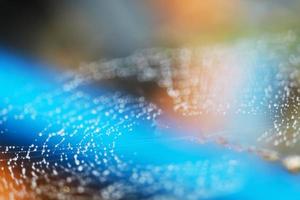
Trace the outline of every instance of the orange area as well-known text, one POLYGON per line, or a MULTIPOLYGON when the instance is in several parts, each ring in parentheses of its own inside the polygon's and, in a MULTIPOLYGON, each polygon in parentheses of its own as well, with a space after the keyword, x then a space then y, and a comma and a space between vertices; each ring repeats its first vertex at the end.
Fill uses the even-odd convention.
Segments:
MULTIPOLYGON (((29 192, 24 183, 20 181, 19 177, 15 177, 11 176, 11 173, 7 166, 4 166, 8 163, 4 162, 0 162, 0 200, 14 199, 15 200, 31 200, 35 199, 32 193, 33 192, 29 192)), ((14 173, 14 176, 19 176, 18 172, 14 173)))
POLYGON ((236 25, 240 15, 239 10, 240 5, 238 0, 211 0, 207 1, 195 0, 186 1, 178 0, 167 0, 163 1, 159 0, 155 0, 150 2, 151 7, 159 18, 158 21, 162 29, 161 32, 169 37, 172 36, 178 37, 197 36, 201 34, 206 34, 215 33, 219 34, 220 32, 232 29, 232 27, 236 25))
POLYGON ((233 50, 226 48, 219 47, 217 51, 210 50, 197 53, 197 50, 189 56, 187 52, 185 61, 174 62, 172 66, 173 71, 172 89, 176 95, 172 97, 166 97, 166 91, 159 89, 152 98, 154 102, 157 102, 170 116, 174 117, 182 127, 194 127, 192 129, 207 132, 213 132, 223 130, 228 121, 232 112, 236 110, 235 107, 240 93, 247 78, 243 63, 233 50))

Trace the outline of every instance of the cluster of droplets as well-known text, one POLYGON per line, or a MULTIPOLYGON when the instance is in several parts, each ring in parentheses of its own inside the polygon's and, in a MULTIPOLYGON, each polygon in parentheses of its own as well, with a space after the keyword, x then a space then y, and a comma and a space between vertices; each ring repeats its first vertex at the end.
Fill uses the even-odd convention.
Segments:
POLYGON ((160 109, 140 96, 129 95, 118 91, 99 91, 87 92, 87 88, 93 87, 90 81, 83 76, 75 74, 61 75, 58 86, 53 89, 41 86, 25 86, 1 101, 1 138, 8 138, 12 135, 17 136, 7 143, 1 140, 0 149, 0 199, 102 199, 106 200, 121 199, 160 199, 164 198, 183 199, 197 199, 233 191, 240 186, 240 178, 236 173, 239 163, 229 158, 222 158, 215 163, 211 163, 210 160, 186 161, 173 164, 138 164, 133 160, 138 150, 134 145, 154 137, 157 118, 161 113, 160 109), (181 176, 186 173, 196 182, 191 184, 187 179, 181 176), (24 99, 24 94, 30 97, 24 99), (13 127, 8 125, 13 122, 13 127), (129 147, 130 151, 125 153, 129 147))
POLYGON ((116 92, 108 92, 104 94, 89 94, 77 88, 84 86, 84 81, 77 75, 60 82, 61 87, 50 90, 46 90, 28 101, 15 101, 25 95, 36 94, 35 89, 40 90, 38 86, 18 88, 18 92, 10 97, 6 97, 2 103, 3 108, 1 112, 2 138, 7 138, 19 131, 18 140, 23 137, 26 142, 26 137, 31 138, 33 143, 28 145, 11 145, 1 142, 0 159, 0 172, 1 176, 0 183, 0 198, 32 198, 36 194, 43 198, 65 199, 67 196, 89 194, 85 186, 91 181, 85 173, 92 171, 103 185, 110 174, 114 171, 122 176, 122 171, 113 168, 125 168, 121 160, 114 152, 115 142, 124 135, 129 135, 133 129, 146 122, 151 130, 154 126, 155 120, 160 113, 159 109, 151 103, 146 102, 143 97, 136 97, 116 92), (23 122, 29 124, 27 128, 31 130, 31 124, 35 132, 27 133, 14 127, 5 126, 12 121, 15 121, 16 125, 23 122))
MULTIPOLYGON (((129 95, 121 92, 94 92, 88 91, 91 80, 124 79, 134 78, 142 82, 155 82, 159 86, 166 89, 166 93, 173 99, 174 109, 185 115, 204 115, 210 113, 225 115, 233 114, 237 117, 244 115, 267 116, 269 122, 264 130, 258 134, 258 141, 280 148, 284 146, 296 146, 300 130, 299 119, 299 67, 300 59, 289 51, 295 43, 294 36, 289 33, 283 37, 269 37, 259 41, 255 40, 240 41, 235 44, 211 47, 175 49, 150 49, 140 51, 126 58, 84 64, 79 74, 67 74, 59 80, 58 88, 41 90, 38 86, 25 86, 10 96, 1 99, 0 122, 0 137, 23 131, 7 125, 12 121, 27 124, 29 129, 36 127, 28 137, 34 139, 27 145, 8 145, 1 141, 0 152, 0 198, 39 199, 67 199, 76 198, 81 199, 192 199, 209 198, 214 195, 234 191, 241 185, 237 170, 239 163, 229 158, 221 158, 216 162, 204 159, 192 162, 188 161, 172 164, 136 164, 135 160, 136 149, 129 146, 139 142, 131 138, 138 138, 140 142, 154 137, 157 119, 161 112, 157 105, 150 103, 142 96, 129 95), (39 93, 36 97, 20 100, 25 96, 33 96, 39 93), (139 136, 139 132, 150 133, 139 136), (130 155, 126 154, 126 148, 130 155)), ((300 156, 291 156, 283 159, 283 163, 290 171, 298 171, 300 167, 300 156)), ((269 160, 276 160, 280 157, 273 151, 247 148, 248 151, 254 151, 269 160)), ((297 153, 294 147, 287 150, 289 155, 297 153)), ((215 141, 227 147, 228 142, 224 140, 215 141)))
MULTIPOLYGON (((248 116, 257 117, 256 123, 251 134, 256 138, 249 146, 260 146, 273 149, 281 153, 283 157, 293 154, 297 154, 297 146, 299 142, 300 126, 299 122, 300 96, 299 70, 300 60, 300 47, 295 33, 290 31, 286 33, 274 35, 267 35, 260 38, 241 40, 228 44, 196 48, 164 49, 157 48, 141 50, 125 58, 120 58, 107 61, 103 60, 90 63, 83 63, 80 71, 89 79, 98 80, 117 79, 135 79, 141 82, 154 82, 160 87, 164 88, 173 101, 173 109, 186 116, 204 116, 210 113, 238 118, 242 116, 248 116)), ((244 132, 240 128, 238 132, 244 132)), ((227 130, 232 133, 235 131, 227 130)))
MULTIPOLYGON (((234 113, 247 113, 256 114, 262 112, 269 112, 273 111, 277 101, 288 98, 290 90, 288 77, 289 75, 283 63, 292 57, 293 61, 297 61, 296 55, 290 55, 291 47, 295 42, 295 36, 293 32, 288 32, 287 34, 259 39, 249 39, 238 41, 232 44, 195 48, 167 49, 159 49, 159 48, 140 50, 126 58, 120 58, 107 61, 101 60, 97 62, 87 63, 83 63, 80 72, 95 80, 104 80, 118 78, 125 79, 134 78, 142 82, 153 81, 159 86, 165 88, 168 95, 173 98, 174 104, 174 109, 186 115, 197 115, 211 112, 224 113, 231 112, 234 106, 234 113), (238 95, 239 99, 233 98, 229 98, 234 95, 238 95), (270 110, 261 109, 268 106, 270 110)), ((293 71, 297 70, 297 66, 291 67, 289 64, 288 68, 293 71)))

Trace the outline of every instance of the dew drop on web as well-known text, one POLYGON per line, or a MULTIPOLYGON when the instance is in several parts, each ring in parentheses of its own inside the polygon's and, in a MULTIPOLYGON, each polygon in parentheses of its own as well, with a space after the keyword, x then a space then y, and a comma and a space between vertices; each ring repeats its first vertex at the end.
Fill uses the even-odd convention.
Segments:
MULTIPOLYGON (((80 70, 88 78, 94 80, 125 79, 135 79, 140 82, 155 82, 172 100, 172 110, 189 120, 193 119, 196 123, 191 124, 199 129, 196 135, 200 137, 204 135, 212 138, 221 136, 233 143, 240 145, 244 148, 262 148, 256 151, 265 158, 269 157, 272 160, 283 159, 296 151, 299 140, 299 104, 300 100, 299 93, 299 45, 296 41, 296 36, 292 31, 285 34, 269 35, 260 39, 245 39, 227 44, 196 48, 162 49, 151 49, 141 50, 126 58, 88 63, 83 63, 80 70)), ((159 106, 165 109, 169 107, 159 102, 159 106)), ((158 89, 158 94, 153 96, 161 96, 161 90, 158 89)))
POLYGON ((140 150, 150 141, 164 139, 163 133, 169 130, 178 130, 180 139, 206 142, 210 141, 237 151, 253 151, 269 161, 281 160, 283 165, 292 172, 299 172, 299 158, 297 154, 300 126, 299 122, 300 90, 298 62, 297 55, 291 52, 295 42, 278 36, 270 37, 264 40, 246 39, 227 44, 195 48, 167 49, 147 49, 138 51, 129 57, 83 64, 79 69, 79 73, 75 72, 60 75, 57 87, 50 89, 37 86, 19 88, 18 92, 1 100, 0 121, 2 135, 15 135, 16 128, 4 125, 14 122, 20 124, 19 131, 26 127, 22 122, 39 127, 30 133, 34 140, 29 143, 0 146, 0 193, 6 193, 17 198, 42 198, 67 199, 77 195, 88 198, 121 199, 130 194, 133 199, 145 199, 154 194, 153 199, 160 199, 168 197, 194 199, 213 197, 217 193, 229 193, 240 187, 241 181, 238 174, 239 162, 231 158, 221 157, 213 163, 209 158, 194 161, 143 163, 138 156, 140 150), (134 81, 140 84, 155 84, 156 89, 150 93, 139 88, 135 94, 129 94, 120 90, 104 91, 92 93, 85 89, 96 82, 110 85, 110 81, 134 81), (20 101, 14 100, 20 98, 25 94, 33 94, 34 97, 20 101), (169 123, 166 119, 170 114, 173 121, 182 123, 169 123), (160 191, 164 191, 169 195, 165 197, 160 191), (187 178, 182 180, 181 174, 185 174, 187 178))

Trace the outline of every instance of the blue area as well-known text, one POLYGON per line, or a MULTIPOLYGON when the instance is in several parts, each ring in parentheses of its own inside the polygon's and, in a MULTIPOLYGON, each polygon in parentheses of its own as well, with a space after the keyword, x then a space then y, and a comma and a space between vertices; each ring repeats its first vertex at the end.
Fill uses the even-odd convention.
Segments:
MULTIPOLYGON (((175 134, 171 133, 164 133, 165 138, 159 138, 152 136, 154 130, 147 120, 140 120, 138 124, 131 134, 125 127, 121 131, 124 133, 116 143, 115 151, 120 154, 124 155, 124 159, 133 160, 134 164, 140 165, 149 164, 154 164, 159 165, 184 163, 188 161, 193 162, 207 160, 212 164, 221 162, 224 157, 241 163, 235 175, 241 179, 242 187, 230 194, 218 195, 214 199, 223 200, 236 199, 240 200, 255 199, 300 199, 300 179, 299 175, 293 175, 284 170, 278 163, 268 163, 255 156, 245 152, 241 153, 229 150, 212 143, 200 144, 183 139, 173 140, 175 134)), ((13 106, 20 105, 33 100, 45 91, 54 90, 62 85, 53 80, 59 73, 46 68, 39 68, 40 63, 27 59, 19 57, 1 50, 0 55, 0 110, 6 103, 6 96, 12 100, 9 103, 13 106), (36 86, 23 91, 19 89, 24 89, 27 84, 36 86), (16 94, 22 93, 21 98, 14 98, 16 94)), ((8 128, 12 133, 0 135, 0 145, 14 144, 19 145, 32 144, 37 136, 36 134, 45 126, 48 119, 34 119, 26 118, 22 121, 18 120, 10 120, 0 126, 1 129, 8 128)), ((67 93, 55 98, 52 106, 46 106, 36 109, 44 112, 49 111, 65 102, 72 95, 67 93)), ((97 87, 91 86, 88 90, 91 96, 99 94, 109 94, 114 91, 109 91, 97 87)), ((179 175, 185 180, 183 187, 193 187, 189 184, 191 177, 184 173, 179 175)), ((84 135, 84 133, 79 133, 76 137, 70 138, 67 141, 75 145, 84 135)), ((77 113, 85 112, 85 109, 71 104, 68 111, 75 109, 77 113)), ((103 114, 102 119, 108 120, 112 127, 116 122, 103 114)), ((224 175, 220 178, 225 180, 230 177, 224 175)), ((111 143, 110 138, 107 137, 106 143, 111 143)), ((53 127, 53 131, 57 131, 59 127, 53 127)), ((15 113, 9 113, 10 117, 15 113)), ((54 145, 56 140, 52 140, 54 145)), ((90 118, 94 117, 90 114, 90 118)), ((211 176, 208 172, 207 176, 211 176)))

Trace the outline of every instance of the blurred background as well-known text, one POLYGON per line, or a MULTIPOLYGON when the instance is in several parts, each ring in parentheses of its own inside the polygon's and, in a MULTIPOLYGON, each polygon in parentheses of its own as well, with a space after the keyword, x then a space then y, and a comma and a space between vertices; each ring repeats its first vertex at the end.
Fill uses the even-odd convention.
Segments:
POLYGON ((208 1, 190 0, 188 2, 179 0, 131 0, 127 1, 115 0, 105 1, 101 0, 79 1, 52 1, 48 0, 44 1, 33 0, 24 2, 10 1, 0 1, 0 8, 1 17, 0 22, 0 46, 8 48, 38 57, 56 63, 60 66, 71 67, 76 67, 80 62, 94 60, 105 57, 105 58, 124 57, 141 48, 160 47, 196 46, 205 43, 214 43, 266 32, 273 32, 292 29, 297 30, 299 26, 299 18, 300 2, 296 0, 288 0, 284 1, 278 0, 271 1, 265 0, 212 0, 208 1))
MULTIPOLYGON (((19 2, 0 0, 0 109, 0 149, 0 172, 4 174, 0 180, 0 189, 7 189, 4 199, 14 190, 20 195, 32 190, 34 195, 49 195, 48 186, 55 185, 52 193, 76 195, 84 193, 89 200, 92 194, 99 198, 98 192, 107 187, 110 193, 114 193, 109 186, 115 182, 125 184, 119 191, 124 192, 124 199, 132 199, 131 189, 126 190, 133 176, 137 199, 149 199, 152 194, 166 190, 179 199, 189 193, 192 200, 202 196, 213 200, 215 196, 203 196, 207 189, 221 199, 257 199, 294 197, 300 193, 299 175, 292 174, 300 171, 300 97, 299 47, 297 36, 300 30, 300 0, 286 0, 138 0, 40 1, 36 0, 19 2), (117 174, 124 169, 117 163, 97 162, 99 152, 106 152, 106 148, 88 146, 92 144, 97 145, 104 135, 120 144, 116 147, 111 145, 129 164, 122 176, 117 174), (37 161, 29 156, 35 153, 34 141, 38 150, 53 135, 58 138, 49 149, 51 156, 37 155, 37 161), (65 165, 68 172, 75 172, 69 177, 85 181, 94 176, 96 183, 91 180, 93 190, 89 190, 90 186, 72 180, 68 182, 60 175, 67 171, 58 168, 65 165), (56 154, 56 147, 60 145, 73 145, 78 151, 66 152, 71 157, 63 159, 65 149, 56 154), (31 163, 38 163, 41 181, 34 184, 31 163), (78 74, 64 75, 64 70, 48 73, 49 68, 80 69, 78 74), (76 138, 84 140, 93 154, 86 156, 76 138), (151 171, 163 166, 161 174, 171 175, 162 181, 161 175, 151 171), (149 175, 145 178, 134 173, 140 171, 149 175), (137 167, 142 161, 146 163, 142 171, 137 167), (48 183, 44 178, 48 175, 55 176, 48 183), (90 127, 91 119, 102 118, 90 127), (113 178, 101 181, 109 172, 113 178), (267 42, 259 47, 261 37, 267 42), (148 186, 158 186, 154 193, 148 186), (72 133, 74 128, 78 133, 74 139, 72 133), (278 164, 263 161, 260 157, 278 164), (56 128, 47 130, 49 124, 56 128), (188 164, 183 170, 180 164, 188 164), (42 127, 47 131, 36 131, 42 127), (60 161, 53 163, 52 157, 60 161), (274 37, 269 35, 285 33, 274 37), (93 106, 99 106, 99 113, 93 106), (183 138, 193 136, 194 140, 183 138), (151 139, 148 143, 141 139, 151 139), (233 171, 231 166, 239 166, 233 171), (197 47, 205 48, 198 52, 197 47), (23 180, 25 187, 20 189, 23 180), (216 45, 215 49, 206 48, 216 45), (111 169, 117 165, 117 171, 111 169), (260 190, 257 194, 252 190, 260 190), (155 183, 151 178, 157 178, 155 183), (292 155, 290 160, 285 158, 292 155), (224 169, 231 173, 224 173, 224 169), (47 167, 42 165, 47 162, 47 167)), ((115 162, 114 151, 107 158, 115 162)))

